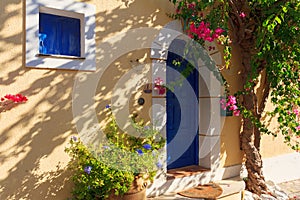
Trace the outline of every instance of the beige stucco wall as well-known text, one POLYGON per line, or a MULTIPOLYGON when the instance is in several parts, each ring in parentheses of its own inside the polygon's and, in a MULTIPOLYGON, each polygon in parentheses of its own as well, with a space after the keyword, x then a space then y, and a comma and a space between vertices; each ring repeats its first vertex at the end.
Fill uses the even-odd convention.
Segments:
MULTIPOLYGON (((77 71, 65 70, 56 70, 25 68, 24 63, 24 44, 25 40, 24 33, 24 10, 25 0, 0 0, 0 11, 0 96, 10 93, 22 93, 29 98, 28 102, 18 106, 9 111, 0 113, 0 199, 64 199, 70 196, 70 192, 72 187, 68 171, 64 169, 68 161, 68 156, 63 152, 71 135, 76 134, 72 110, 72 92, 77 71)), ((97 46, 104 40, 130 28, 149 27, 161 28, 170 20, 165 14, 172 11, 172 7, 168 1, 158 0, 135 0, 129 1, 118 0, 81 0, 96 6, 96 40, 97 46)), ((131 60, 139 59, 143 63, 149 63, 149 48, 138 52, 129 52, 116 60, 106 72, 107 76, 101 78, 96 91, 96 110, 100 120, 102 118, 101 113, 106 104, 110 103, 110 92, 116 82, 111 78, 121 76, 132 68, 131 60)), ((239 148, 240 117, 226 117, 221 137, 221 166, 229 166, 241 163, 242 154, 239 148)), ((262 139, 262 154, 267 157, 289 152, 280 139, 273 140, 267 136, 262 139)), ((136 105, 136 99, 143 96, 146 101, 144 107, 137 107, 137 111, 146 119, 149 115, 151 95, 142 94, 139 89, 130 99, 130 105, 136 105)), ((239 69, 234 67, 225 72, 225 77, 229 79, 234 92, 239 86, 239 69)), ((101 63, 97 60, 97 67, 101 67, 101 63)), ((236 57, 234 63, 239 63, 238 57, 236 57)), ((97 51, 97 58, 102 54, 97 51)), ((149 70, 146 76, 151 75, 149 70)), ((132 112, 136 107, 131 107, 132 112)))
MULTIPOLYGON (((262 135, 261 142, 261 154, 263 158, 268 158, 288 153, 290 153, 295 152, 282 141, 284 141, 284 137, 280 134, 278 129, 277 118, 268 116, 266 120, 269 124, 268 128, 272 131, 272 132, 277 134, 277 138, 271 135, 262 135)), ((267 104, 266 107, 265 112, 271 111, 274 109, 269 99, 267 104)))
MULTIPOLYGON (((241 117, 233 116, 224 117, 224 122, 222 131, 221 136, 221 166, 227 167, 235 165, 242 163, 243 153, 240 149, 239 135, 241 128, 241 117)), ((241 70, 240 65, 241 61, 239 56, 239 49, 237 46, 233 46, 232 51, 232 55, 233 55, 230 68, 228 69, 223 69, 222 73, 224 77, 228 82, 230 94, 233 94, 241 88, 241 84, 239 84, 241 80, 241 75, 240 77, 241 70)))
MULTIPOLYGON (((239 135, 241 130, 241 117, 231 116, 227 117, 224 117, 224 124, 221 135, 221 166, 229 167, 234 165, 241 164, 243 160, 243 153, 240 149, 239 135)), ((262 135, 261 144, 261 152, 262 158, 267 158, 285 154, 293 152, 283 141, 283 137, 279 134, 276 138, 271 135, 262 135)), ((228 81, 230 93, 232 94, 241 89, 242 85, 240 84, 241 78, 241 62, 239 54, 239 48, 233 44, 232 53, 233 57, 232 62, 230 69, 226 69, 222 71, 222 73, 227 81, 228 81)), ((269 130, 274 130, 276 133, 276 118, 270 119, 269 130)), ((265 112, 270 111, 273 109, 271 102, 268 99, 266 106, 265 112)), ((260 77, 261 81, 264 77, 263 73, 260 77)), ((270 117, 265 120, 269 121, 270 117)), ((258 88, 258 94, 260 91, 258 88)))
MULTIPOLYGON (((18 106, 9 111, 0 113, 0 199, 34 199, 64 199, 70 196, 71 186, 68 173, 65 169, 69 157, 63 152, 71 135, 76 133, 72 111, 72 93, 76 71, 64 70, 56 70, 25 68, 24 64, 24 10, 25 0, 0 0, 0 7, 0 79, 0 95, 21 93, 27 96, 29 100, 24 104, 18 106)), ((147 27, 163 27, 170 19, 165 15, 170 9, 168 1, 152 0, 120 1, 114 0, 81 0, 96 6, 96 40, 97 46, 103 39, 130 28, 147 27)), ((131 58, 124 55, 121 61, 128 64, 131 58)), ((106 102, 100 102, 99 107, 105 106, 106 102)), ((101 63, 97 62, 97 67, 101 67, 101 63)), ((150 53, 145 50, 142 54, 150 53)), ((98 51, 97 57, 101 55, 98 51)))

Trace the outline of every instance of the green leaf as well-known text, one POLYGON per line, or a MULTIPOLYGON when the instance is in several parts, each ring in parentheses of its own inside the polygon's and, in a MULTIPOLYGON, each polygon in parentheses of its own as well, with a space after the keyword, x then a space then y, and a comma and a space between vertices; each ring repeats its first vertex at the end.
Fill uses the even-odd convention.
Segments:
POLYGON ((280 25, 282 23, 281 19, 277 16, 276 15, 275 19, 280 25))
POLYGON ((287 7, 283 6, 282 9, 283 12, 285 13, 289 12, 288 11, 287 7))

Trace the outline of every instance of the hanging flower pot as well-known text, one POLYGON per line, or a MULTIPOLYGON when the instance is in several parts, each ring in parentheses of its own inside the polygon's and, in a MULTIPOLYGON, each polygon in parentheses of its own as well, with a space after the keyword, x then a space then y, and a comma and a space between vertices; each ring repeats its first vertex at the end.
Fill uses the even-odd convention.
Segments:
POLYGON ((154 84, 154 92, 155 90, 157 94, 160 95, 164 95, 166 92, 166 88, 163 84, 163 80, 159 77, 155 79, 154 84))

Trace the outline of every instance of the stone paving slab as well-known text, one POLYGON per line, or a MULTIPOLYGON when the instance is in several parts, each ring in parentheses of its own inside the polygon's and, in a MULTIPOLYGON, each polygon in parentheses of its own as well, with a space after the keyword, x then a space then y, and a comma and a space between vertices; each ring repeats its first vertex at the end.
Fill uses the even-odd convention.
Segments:
MULTIPOLYGON (((300 200, 300 179, 296 180, 294 180, 281 183, 277 184, 285 193, 287 193, 291 200, 300 200)), ((148 198, 148 200, 192 200, 192 198, 188 198, 175 194, 169 194, 171 195, 160 196, 153 198, 148 198)), ((194 197, 193 200, 196 200, 194 197)), ((199 200, 201 200, 200 198, 199 200)))
POLYGON ((168 195, 160 196, 152 198, 147 198, 147 200, 203 200, 205 199, 195 198, 190 198, 184 197, 180 195, 176 194, 172 194, 168 195))
POLYGON ((278 185, 282 190, 286 192, 291 199, 300 200, 300 179, 296 180, 294 180, 286 182, 280 183, 278 185))

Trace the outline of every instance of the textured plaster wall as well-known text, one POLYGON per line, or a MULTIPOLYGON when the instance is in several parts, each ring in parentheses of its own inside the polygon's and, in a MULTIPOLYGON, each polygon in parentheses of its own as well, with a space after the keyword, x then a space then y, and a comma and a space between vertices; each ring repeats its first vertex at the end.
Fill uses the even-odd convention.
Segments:
MULTIPOLYGON (((221 166, 223 165, 226 167, 241 164, 243 160, 243 153, 240 149, 239 135, 241 128, 241 117, 229 116, 231 117, 224 117, 225 122, 222 130, 221 141, 221 166)), ((261 149, 260 151, 263 158, 273 157, 293 152, 283 141, 283 137, 279 134, 276 138, 270 135, 262 135, 261 144, 261 149)), ((224 76, 228 81, 230 88, 231 95, 242 87, 240 83, 242 70, 239 66, 241 66, 241 61, 239 56, 239 49, 237 46, 233 46, 232 52, 233 56, 231 69, 226 70, 222 71, 224 76)), ((277 125, 276 118, 271 119, 266 117, 266 121, 270 121, 269 130, 276 130, 277 125)), ((267 102, 265 112, 270 111, 273 109, 270 99, 267 102)), ((259 77, 260 80, 263 81, 265 77, 263 72, 259 77)), ((256 88, 259 95, 261 92, 261 88, 260 87, 256 88)), ((262 99, 258 99, 259 101, 262 99)))
MULTIPOLYGON (((284 137, 280 134, 279 133, 277 137, 273 137, 272 135, 263 135, 261 141, 261 153, 263 158, 268 158, 282 155, 283 154, 291 153, 295 152, 282 141, 284 141, 284 137)), ((269 119, 271 118, 267 118, 267 120, 270 120, 270 124, 269 128, 274 132, 278 133, 277 119, 275 118, 269 119)), ((271 103, 270 102, 270 98, 266 107, 266 111, 271 111, 273 108, 271 103)))
MULTIPOLYGON (((0 113, 0 199, 7 200, 18 199, 64 199, 70 196, 71 186, 70 175, 65 168, 69 157, 63 152, 71 135, 76 134, 72 110, 72 92, 77 71, 63 70, 33 69, 24 67, 24 45, 25 41, 24 36, 25 25, 24 10, 25 1, 17 0, 0 0, 0 95, 2 96, 8 93, 22 93, 28 97, 30 101, 16 107, 9 111, 0 113)), ((97 45, 106 39, 131 28, 148 27, 162 28, 170 19, 166 16, 166 12, 172 12, 172 7, 167 1, 157 0, 81 0, 96 6, 96 41, 97 45)), ((142 63, 149 63, 149 48, 138 52, 130 52, 120 57, 114 62, 98 84, 95 97, 95 107, 100 122, 103 116, 102 111, 106 104, 110 103, 111 91, 118 76, 122 76, 132 68, 132 60, 138 59, 142 63)), ((226 117, 221 137, 221 166, 229 166, 241 163, 242 155, 239 149, 238 135, 240 128, 240 117, 226 117)), ((151 95, 145 95, 138 89, 129 99, 131 112, 138 112, 142 118, 147 118, 149 114, 151 95), (138 97, 144 97, 146 101, 144 106, 133 107, 138 97)), ((262 151, 264 156, 278 155, 283 153, 281 149, 286 149, 279 139, 273 140, 263 136, 262 151)), ((233 68, 224 74, 229 79, 234 91, 239 87, 239 68, 233 68)), ((101 57, 101 52, 96 50, 96 57, 101 57)), ((151 76, 146 66, 146 77, 151 76)), ((101 64, 97 58, 97 67, 101 68, 101 64)), ((235 63, 240 63, 237 56, 235 63)))
MULTIPOLYGON (((39 69, 25 68, 24 59, 25 1, 17 0, 0 0, 0 83, 0 95, 2 96, 8 93, 21 93, 27 96, 29 100, 24 104, 18 106, 9 111, 0 113, 0 199, 7 200, 18 199, 65 199, 70 196, 71 186, 70 175, 65 168, 69 157, 63 152, 71 135, 76 134, 72 111, 72 92, 77 71, 39 69)), ((170 10, 169 4, 158 0, 147 1, 143 0, 130 1, 118 0, 81 0, 84 2, 96 5, 96 38, 97 46, 103 39, 130 28, 147 27, 163 27, 170 19, 164 14, 170 10)), ((134 58, 143 57, 150 52, 146 50, 137 54, 124 55, 120 58, 125 65, 112 64, 113 67, 117 66, 124 67, 123 72, 129 67, 130 56, 134 58)), ((99 96, 103 95, 105 101, 109 98, 108 90, 100 91, 104 86, 101 81, 98 92, 99 96)), ((98 99, 100 103, 96 102, 96 108, 101 110, 106 103, 102 99, 98 99)), ((107 78, 111 80, 113 77, 110 73, 107 78)), ((101 52, 97 52, 97 57, 101 56, 101 52)), ((101 63, 97 62, 97 67, 101 67, 101 63)))
MULTIPOLYGON (((221 165, 227 167, 243 163, 242 162, 243 154, 240 148, 239 135, 241 128, 241 117, 233 116, 228 116, 223 118, 224 122, 221 137, 221 165)), ((224 77, 228 82, 230 89, 230 93, 233 94, 238 90, 241 89, 241 85, 239 84, 241 80, 241 75, 240 77, 241 70, 240 65, 241 61, 239 56, 237 56, 239 52, 239 48, 237 46, 233 46, 232 51, 233 58, 232 59, 232 65, 230 69, 225 69, 222 73, 224 77)))

